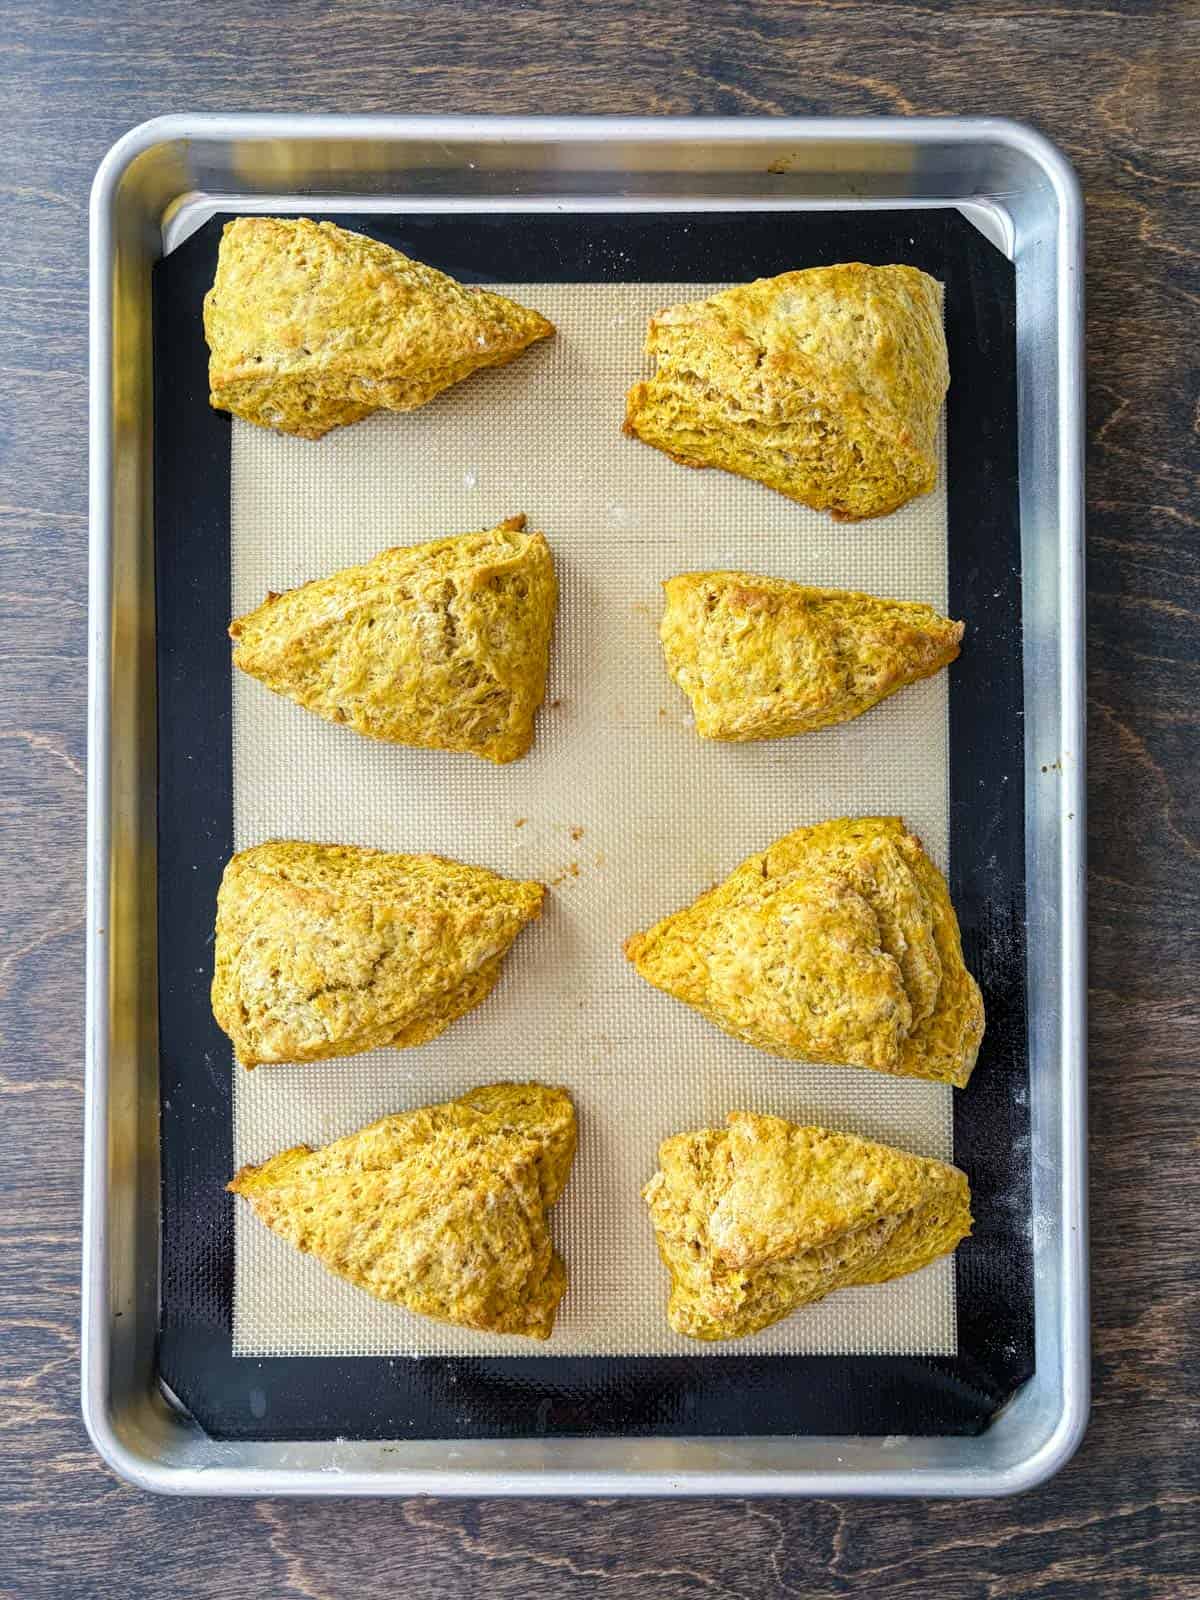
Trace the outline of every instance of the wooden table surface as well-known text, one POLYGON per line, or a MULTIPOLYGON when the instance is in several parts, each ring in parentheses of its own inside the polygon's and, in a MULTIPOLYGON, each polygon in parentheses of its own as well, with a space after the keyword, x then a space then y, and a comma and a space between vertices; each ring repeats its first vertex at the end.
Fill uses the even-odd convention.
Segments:
POLYGON ((469 1596, 939 1596, 1200 1596, 1200 1373, 1197 1262, 1200 931, 1200 738, 1200 356, 1200 9, 1194 0, 969 0, 954 6, 898 0, 757 0, 693 5, 540 3, 198 0, 0 0, 0 207, 0 870, 0 1100, 4 1154, 0 1169, 0 1598, 261 1596, 265 1600, 469 1596), (1058 142, 1079 170, 1088 198, 1091 1069, 1095 1398, 1091 1431, 1078 1457, 1049 1485, 1015 1501, 966 1504, 785 1502, 175 1502, 146 1497, 117 1482, 93 1455, 78 1416, 77 1345, 82 1056, 86 503, 86 195, 93 171, 112 139, 143 118, 169 110, 465 111, 819 114, 990 112, 1030 120, 1058 142))

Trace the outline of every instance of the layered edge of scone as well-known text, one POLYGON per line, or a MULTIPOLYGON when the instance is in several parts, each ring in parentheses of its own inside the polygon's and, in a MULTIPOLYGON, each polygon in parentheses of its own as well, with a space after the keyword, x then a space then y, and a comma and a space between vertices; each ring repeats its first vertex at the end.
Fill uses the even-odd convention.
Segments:
POLYGON ((240 1170, 226 1188, 245 1199, 266 1226, 331 1271, 378 1298, 425 1316, 488 1332, 548 1339, 566 1286, 566 1271, 549 1233, 547 1215, 566 1185, 576 1146, 576 1115, 567 1091, 534 1083, 497 1083, 475 1089, 455 1100, 388 1116, 317 1150, 303 1144, 240 1170))
POLYGON ((214 281, 203 303, 204 330, 210 349, 210 403, 257 425, 312 439, 381 410, 411 411, 481 368, 504 364, 556 330, 546 317, 506 297, 465 284, 368 236, 309 219, 247 216, 233 219, 223 229, 214 281))
POLYGON ((860 1067, 965 1086, 974 1067, 985 1027, 982 994, 963 962, 960 932, 945 879, 898 817, 842 818, 796 830, 742 863, 720 884, 625 943, 625 953, 645 981, 691 1006, 731 1036, 784 1059, 860 1067))
POLYGON ((644 1189, 660 1255, 671 1277, 667 1319, 675 1332, 699 1340, 735 1339, 754 1333, 843 1287, 882 1283, 917 1270, 954 1249, 971 1230, 970 1193, 966 1175, 952 1166, 858 1137, 735 1110, 727 1116, 727 1127, 682 1133, 666 1139, 659 1148, 659 1169, 644 1189))
POLYGON ((825 728, 856 718, 908 685, 933 675, 957 658, 965 625, 943 617, 930 606, 845 590, 817 588, 736 570, 683 573, 664 581, 665 606, 659 633, 669 675, 691 702, 697 735, 710 741, 737 742, 784 738, 825 728))
POLYGON ((792 271, 732 287, 702 301, 669 306, 651 320, 645 351, 657 361, 655 374, 628 391, 625 430, 685 465, 713 466, 756 480, 801 503, 848 521, 883 515, 934 488, 937 479, 936 430, 950 375, 938 282, 911 266, 850 263, 792 271))
POLYGON ((522 928, 541 913, 544 886, 432 855, 401 855, 351 846, 277 840, 239 852, 226 866, 218 894, 212 994, 213 1017, 232 1040, 241 1065, 309 1062, 387 1047, 404 1048, 428 1042, 487 997, 498 980, 504 958, 522 928))
POLYGON ((536 714, 544 701, 557 597, 554 562, 543 533, 526 531, 526 517, 517 515, 489 530, 385 550, 365 564, 348 567, 281 594, 270 593, 262 605, 230 623, 236 667, 315 714, 379 741, 474 755, 500 765, 523 757, 533 744, 536 714))

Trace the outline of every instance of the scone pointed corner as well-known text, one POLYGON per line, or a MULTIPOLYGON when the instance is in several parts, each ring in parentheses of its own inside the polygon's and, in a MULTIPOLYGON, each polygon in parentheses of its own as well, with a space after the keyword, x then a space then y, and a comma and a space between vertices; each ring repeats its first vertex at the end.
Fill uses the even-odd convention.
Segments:
POLYGON ((247 1164, 241 1167, 225 1187, 227 1192, 249 1197, 285 1180, 291 1174, 299 1170, 304 1162, 312 1153, 312 1146, 301 1144, 282 1151, 261 1164, 247 1164))
POLYGON ((553 338, 557 335, 558 330, 555 324, 539 312, 507 297, 496 295, 496 299, 503 300, 521 314, 516 320, 520 328, 520 342, 516 347, 518 351, 536 343, 553 338))

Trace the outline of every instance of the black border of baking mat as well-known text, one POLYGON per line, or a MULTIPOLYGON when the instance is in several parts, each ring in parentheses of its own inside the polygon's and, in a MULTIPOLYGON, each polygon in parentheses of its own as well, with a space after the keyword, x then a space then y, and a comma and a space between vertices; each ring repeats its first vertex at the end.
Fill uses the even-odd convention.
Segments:
POLYGON ((968 960, 986 995, 988 1027, 976 1076, 954 1100, 954 1156, 972 1179, 976 1230, 956 1254, 959 1353, 956 1357, 720 1355, 665 1357, 236 1358, 232 1356, 233 1199, 224 1192, 232 1154, 231 1053, 209 1006, 214 904, 221 872, 232 849, 231 670, 226 627, 230 612, 230 417, 209 409, 200 301, 212 277, 222 218, 213 218, 154 269, 155 461, 159 774, 159 985, 162 1164, 162 1265, 159 1370, 165 1388, 211 1435, 225 1439, 444 1438, 574 1435, 957 1435, 977 1433, 1034 1368, 1025 961, 1023 687, 1015 379, 1015 285, 1012 265, 963 218, 949 209, 895 212, 357 216, 335 218, 469 281, 730 281, 845 260, 912 263, 944 281, 952 379, 948 401, 950 614, 970 622, 964 653, 949 675, 951 882, 968 960))

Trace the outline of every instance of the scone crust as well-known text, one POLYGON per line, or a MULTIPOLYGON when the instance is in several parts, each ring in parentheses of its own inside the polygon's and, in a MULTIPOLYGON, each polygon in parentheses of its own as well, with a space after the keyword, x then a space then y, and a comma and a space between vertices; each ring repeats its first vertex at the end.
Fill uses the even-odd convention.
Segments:
POLYGON ((626 954, 645 980, 691 1006, 734 1037, 784 1059, 858 1066, 965 1086, 975 1065, 984 1027, 983 997, 964 964, 958 925, 943 876, 897 817, 841 818, 796 830, 739 865, 728 878, 686 907, 626 941, 626 954))
POLYGON ((925 605, 843 590, 819 588, 735 570, 684 573, 667 580, 660 638, 670 676, 691 701, 697 734, 713 741, 738 742, 790 737, 852 720, 911 683, 933 675, 957 657, 964 628, 925 605))
POLYGON ((557 596, 554 564, 544 535, 526 531, 526 518, 518 515, 489 530, 386 550, 367 563, 342 570, 268 599, 230 625, 234 665, 308 710, 370 738, 412 746, 472 754, 500 765, 521 758, 533 743, 536 714, 544 699, 557 596))
POLYGON ((565 1268, 551 1241, 546 1215, 567 1182, 576 1144, 575 1113, 567 1092, 535 1083, 498 1083, 476 1089, 456 1100, 390 1116, 319 1149, 300 1145, 238 1172, 227 1188, 247 1201, 266 1226, 362 1290, 421 1314, 479 1330, 546 1339, 566 1286, 565 1268))
POLYGON ((480 368, 504 364, 555 329, 542 315, 501 295, 466 285, 369 237, 305 218, 239 217, 223 229, 214 282, 204 301, 204 329, 210 349, 210 404, 262 426, 312 439, 383 409, 411 411, 480 368))
POLYGON ((644 1190, 660 1253, 671 1279, 667 1318, 675 1332, 701 1340, 733 1339, 753 1333, 844 1286, 881 1283, 916 1270, 954 1249, 971 1228, 969 1185, 964 1174, 952 1166, 854 1136, 744 1112, 732 1112, 724 1129, 704 1129, 670 1137, 659 1148, 659 1169, 644 1190))
POLYGON ((349 846, 277 840, 239 853, 227 864, 218 895, 212 999, 215 1020, 231 1038, 240 1064, 304 1062, 427 1042, 487 997, 497 980, 504 957, 522 927, 540 913, 544 892, 540 883, 509 880, 493 872, 431 855, 399 855, 349 846))
POLYGON ((646 350, 658 360, 654 377, 629 389, 625 430, 689 466, 715 466, 763 482, 786 496, 845 520, 883 515, 933 488, 937 479, 936 433, 939 411, 950 380, 938 282, 912 266, 848 263, 783 273, 725 290, 704 301, 669 306, 651 321, 646 350))

